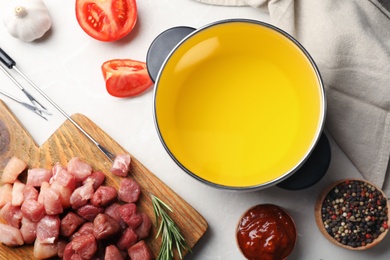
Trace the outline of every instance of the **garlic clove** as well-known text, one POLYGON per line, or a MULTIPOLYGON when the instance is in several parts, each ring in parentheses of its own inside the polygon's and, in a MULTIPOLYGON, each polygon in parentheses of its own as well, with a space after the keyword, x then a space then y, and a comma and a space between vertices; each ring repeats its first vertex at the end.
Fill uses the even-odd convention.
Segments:
POLYGON ((14 10, 15 14, 16 17, 20 18, 24 18, 28 13, 25 7, 21 6, 16 6, 14 10))
POLYGON ((42 37, 51 27, 51 18, 45 4, 42 0, 17 0, 15 1, 10 1, 6 7, 3 11, 3 22, 8 31, 12 36, 20 39, 24 41, 29 42, 42 37))

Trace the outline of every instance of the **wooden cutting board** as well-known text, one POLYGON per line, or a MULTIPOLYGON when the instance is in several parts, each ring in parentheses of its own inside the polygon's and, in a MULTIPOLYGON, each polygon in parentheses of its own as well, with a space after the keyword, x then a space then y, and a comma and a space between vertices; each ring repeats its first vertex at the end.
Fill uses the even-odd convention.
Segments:
MULTIPOLYGON (((3 102, 0 99, 0 177, 7 162, 13 156, 17 156, 28 163, 29 168, 38 167, 51 168, 54 163, 58 162, 65 166, 71 158, 76 156, 92 165, 93 169, 103 171, 106 175, 106 184, 118 188, 120 178, 111 174, 109 170, 112 164, 98 148, 88 139, 68 120, 39 148, 32 138, 3 102)), ((170 215, 179 227, 188 244, 192 248, 207 230, 208 225, 205 219, 193 208, 152 173, 133 156, 130 171, 130 177, 135 179, 142 186, 142 193, 138 205, 140 211, 148 214, 155 224, 155 219, 150 194, 154 194, 171 206, 174 212, 170 215)), ((71 117, 88 133, 104 147, 115 154, 129 153, 84 115, 76 114, 71 117)), ((0 259, 33 259, 33 246, 24 246, 12 248, 0 244, 0 259)), ((157 257, 161 242, 160 238, 156 239, 157 228, 154 224, 147 241, 153 252, 157 257)), ((176 251, 174 259, 178 259, 176 251)))

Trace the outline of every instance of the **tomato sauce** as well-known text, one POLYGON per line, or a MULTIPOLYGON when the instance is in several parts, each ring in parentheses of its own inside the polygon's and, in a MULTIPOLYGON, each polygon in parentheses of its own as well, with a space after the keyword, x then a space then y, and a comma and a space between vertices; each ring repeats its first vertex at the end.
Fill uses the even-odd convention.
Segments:
POLYGON ((254 260, 260 259, 263 260, 281 260, 286 258, 291 252, 295 244, 296 236, 296 230, 294 222, 288 214, 278 206, 270 204, 264 204, 255 206, 248 210, 241 218, 237 228, 237 240, 240 250, 247 259, 254 260))

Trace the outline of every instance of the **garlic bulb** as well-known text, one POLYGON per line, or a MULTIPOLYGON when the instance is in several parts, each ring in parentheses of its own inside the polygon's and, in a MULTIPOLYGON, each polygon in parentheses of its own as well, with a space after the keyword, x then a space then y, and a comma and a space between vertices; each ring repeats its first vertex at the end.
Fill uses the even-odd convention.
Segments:
POLYGON ((48 11, 46 6, 42 0, 11 0, 8 4, 2 11, 3 15, 3 22, 8 31, 12 36, 20 39, 24 41, 29 42, 42 37, 51 27, 51 19, 48 11))

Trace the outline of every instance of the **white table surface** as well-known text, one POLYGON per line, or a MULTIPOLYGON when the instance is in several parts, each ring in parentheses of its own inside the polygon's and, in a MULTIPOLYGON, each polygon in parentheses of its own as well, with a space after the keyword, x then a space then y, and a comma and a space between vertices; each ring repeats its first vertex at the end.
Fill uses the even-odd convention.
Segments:
MULTIPOLYGON (((158 34, 166 29, 180 25, 192 26, 196 28, 221 19, 230 18, 249 18, 269 22, 269 18, 267 14, 250 7, 224 7, 204 5, 190 0, 138 0, 138 22, 131 34, 119 41, 110 43, 100 42, 89 37, 79 26, 75 18, 74 1, 65 0, 45 1, 52 18, 52 29, 43 39, 30 43, 23 42, 10 36, 1 22, 0 27, 0 45, 17 63, 18 68, 26 74, 68 114, 81 113, 87 116, 188 202, 205 217, 209 225, 209 229, 186 259, 244 259, 237 248, 235 240, 235 228, 240 216, 251 206, 261 203, 273 203, 283 207, 289 211, 296 222, 298 233, 297 244, 289 259, 327 260, 344 259, 390 259, 389 235, 380 245, 366 251, 350 251, 334 246, 322 236, 316 226, 313 213, 315 201, 321 191, 334 181, 349 177, 362 178, 357 171, 336 144, 331 139, 332 161, 326 176, 317 184, 310 188, 298 191, 289 191, 274 187, 259 191, 246 193, 230 192, 206 186, 183 172, 168 155, 158 139, 153 120, 153 88, 142 95, 134 98, 120 99, 111 96, 106 92, 100 66, 108 59, 127 58, 145 61, 149 45, 158 34)), ((56 129, 65 121, 64 117, 27 85, 23 85, 41 100, 55 114, 46 122, 18 104, 4 97, 0 97, 6 103, 39 145, 43 144, 56 129)), ((22 98, 22 94, 4 74, 0 72, 0 88, 22 98)), ((6 1, 0 1, 1 10, 6 1)))

